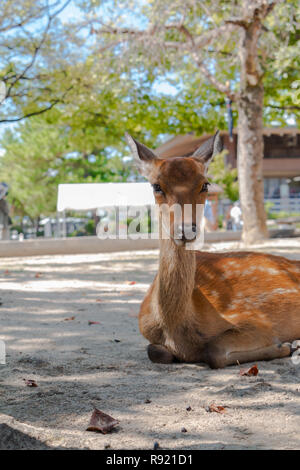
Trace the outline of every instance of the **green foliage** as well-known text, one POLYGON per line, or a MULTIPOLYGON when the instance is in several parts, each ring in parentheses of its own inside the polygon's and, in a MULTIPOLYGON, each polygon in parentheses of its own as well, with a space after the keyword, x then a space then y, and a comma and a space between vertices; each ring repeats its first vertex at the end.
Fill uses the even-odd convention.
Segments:
MULTIPOLYGON (((142 2, 127 0, 104 2, 100 0, 75 0, 76 4, 86 16, 63 24, 59 16, 53 17, 49 29, 45 31, 46 20, 65 2, 57 0, 55 9, 49 11, 47 0, 2 0, 0 8, 0 79, 4 80, 11 93, 0 110, 0 121, 9 121, 50 108, 49 112, 28 120, 3 136, 0 146, 7 152, 0 160, 1 179, 10 183, 9 199, 18 213, 35 219, 42 214, 49 215, 55 211, 58 183, 125 181, 133 174, 133 168, 121 158, 130 155, 123 138, 126 130, 154 149, 170 136, 192 132, 199 135, 228 127, 224 95, 214 87, 200 70, 187 48, 181 46, 187 41, 184 32, 175 28, 164 29, 163 24, 178 23, 180 18, 196 38, 223 24, 227 18, 241 16, 243 2, 216 0, 197 2, 185 0, 146 0, 142 2), (150 23, 157 25, 156 32, 145 38, 102 33, 103 25, 99 18, 104 18, 107 24, 122 26, 134 25, 141 31, 150 23), (156 88, 160 81, 173 87, 175 94, 158 93, 156 88), (172 42, 180 45, 177 49, 167 47, 172 42), (23 70, 34 59, 24 76, 23 70), (14 24, 23 24, 23 28, 14 28, 14 24), (39 49, 35 58, 35 50, 38 45, 39 49)), ((265 126, 274 123, 284 125, 291 117, 299 123, 300 98, 299 93, 299 4, 294 0, 278 4, 266 20, 266 27, 260 41, 259 59, 264 70, 265 104, 265 126)), ((240 66, 237 54, 239 30, 219 35, 211 42, 198 50, 201 60, 219 83, 230 82, 233 92, 239 89, 240 66)), ((238 197, 237 171, 224 166, 224 156, 218 156, 210 168, 214 181, 222 186, 227 197, 234 202, 238 197)), ((233 104, 234 125, 237 120, 236 104, 233 104)))
POLYGON ((225 150, 215 156, 215 157, 209 168, 209 173, 212 177, 213 182, 216 183, 222 187, 224 191, 224 195, 233 202, 239 200, 239 191, 237 177, 237 169, 232 168, 228 165, 225 164, 225 158, 227 151, 225 150))
MULTIPOLYGON (((59 18, 60 14, 71 0, 59 0, 52 2, 45 0, 1 0, 0 5, 0 80, 6 84, 6 92, 5 101, 0 103, 0 122, 16 122, 24 117, 42 113, 63 101, 67 93, 73 88, 73 84, 67 81, 65 72, 75 56, 80 60, 81 48, 75 49, 68 26, 63 26, 59 18)), ((77 46, 81 40, 76 38, 77 46)))
POLYGON ((296 213, 285 211, 272 212, 272 210, 271 210, 274 205, 274 203, 267 201, 269 202, 265 203, 265 208, 267 216, 267 217, 269 220, 273 220, 282 219, 290 217, 299 217, 300 215, 300 213, 296 213))
POLYGON ((18 133, 7 131, 2 140, 1 145, 5 152, 4 156, 0 160, 0 170, 2 179, 6 181, 10 187, 8 198, 10 202, 14 207, 17 214, 27 215, 33 220, 42 215, 49 215, 55 212, 57 196, 57 186, 61 183, 100 182, 126 180, 130 170, 116 157, 110 158, 103 148, 94 148, 93 153, 83 152, 84 144, 81 145, 81 151, 77 151, 77 145, 73 144, 71 132, 66 126, 46 123, 44 117, 34 117, 18 127, 18 133))
POLYGON ((95 225, 95 221, 91 219, 91 220, 88 221, 85 226, 85 229, 88 235, 95 235, 95 229, 96 231, 95 225))

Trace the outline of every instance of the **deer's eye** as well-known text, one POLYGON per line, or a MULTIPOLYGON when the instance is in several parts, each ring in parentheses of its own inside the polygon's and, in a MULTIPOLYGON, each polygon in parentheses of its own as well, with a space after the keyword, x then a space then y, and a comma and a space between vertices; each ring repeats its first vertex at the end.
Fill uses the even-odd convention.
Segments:
POLYGON ((211 183, 207 182, 205 183, 204 183, 201 189, 200 193, 204 192, 208 192, 208 187, 210 184, 211 183))
POLYGON ((160 185, 158 184, 153 184, 153 189, 155 193, 164 195, 164 193, 160 185))

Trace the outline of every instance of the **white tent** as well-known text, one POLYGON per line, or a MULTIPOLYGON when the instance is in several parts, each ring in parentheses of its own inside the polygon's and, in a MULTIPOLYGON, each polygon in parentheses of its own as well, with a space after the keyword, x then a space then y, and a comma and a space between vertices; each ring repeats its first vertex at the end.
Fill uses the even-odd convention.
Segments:
POLYGON ((155 204, 152 186, 147 182, 143 183, 94 183, 72 184, 59 184, 58 188, 57 209, 57 236, 66 236, 66 220, 65 213, 67 210, 82 211, 96 210, 102 208, 106 208, 128 206, 133 207, 144 206, 150 206, 155 204), (62 213, 62 218, 58 214, 62 213))
POLYGON ((111 207, 116 206, 146 206, 155 204, 152 187, 149 182, 143 183, 95 183, 73 184, 60 184, 58 187, 57 212, 62 212, 69 210, 85 211, 94 209, 111 207))

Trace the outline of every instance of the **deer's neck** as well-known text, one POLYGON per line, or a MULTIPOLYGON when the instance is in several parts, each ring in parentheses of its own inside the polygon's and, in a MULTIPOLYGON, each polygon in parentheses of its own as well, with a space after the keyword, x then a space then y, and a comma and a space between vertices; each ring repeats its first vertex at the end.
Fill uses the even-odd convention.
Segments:
POLYGON ((191 307, 191 298, 194 287, 195 272, 196 266, 195 252, 181 247, 177 247, 171 240, 160 240, 160 252, 158 278, 158 301, 160 312, 163 318, 164 322, 172 328, 176 328, 176 323, 180 321, 184 318, 185 312, 191 307))

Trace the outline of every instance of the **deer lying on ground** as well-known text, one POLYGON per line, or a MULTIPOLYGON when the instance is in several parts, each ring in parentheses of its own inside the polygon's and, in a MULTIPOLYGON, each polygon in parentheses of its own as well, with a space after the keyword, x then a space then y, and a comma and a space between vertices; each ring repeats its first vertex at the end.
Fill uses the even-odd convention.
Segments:
POLYGON ((250 252, 231 252, 221 254, 187 250, 187 246, 197 237, 197 225, 194 219, 196 205, 205 203, 208 189, 207 168, 214 155, 220 151, 221 140, 218 133, 200 147, 191 157, 178 157, 170 159, 159 159, 152 150, 127 135, 127 139, 141 173, 152 184, 156 203, 160 206, 178 204, 183 207, 185 203, 192 205, 192 218, 188 221, 181 219, 179 228, 171 217, 169 239, 161 239, 158 272, 141 306, 139 317, 140 331, 149 342, 148 353, 150 360, 159 363, 183 362, 206 363, 213 368, 220 368, 237 363, 286 357, 292 353, 291 341, 300 338, 300 261, 294 261, 272 255, 250 252))

